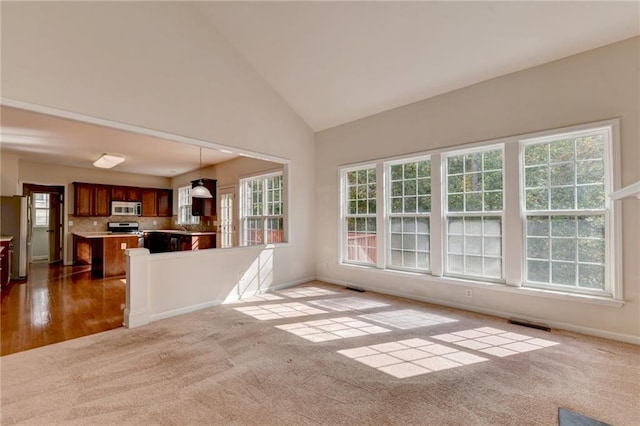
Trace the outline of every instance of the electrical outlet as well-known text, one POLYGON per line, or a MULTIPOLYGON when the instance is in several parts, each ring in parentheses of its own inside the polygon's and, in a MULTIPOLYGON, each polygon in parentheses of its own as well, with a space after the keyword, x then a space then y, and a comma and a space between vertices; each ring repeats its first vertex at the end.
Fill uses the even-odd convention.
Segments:
POLYGON ((153 223, 154 227, 155 226, 157 225, 157 221, 154 220, 153 223))
POLYGON ((472 298, 472 291, 471 289, 467 289, 466 291, 465 289, 465 296, 468 298, 472 298))
POLYGON ((93 226, 97 226, 97 221, 93 221, 93 226))
POLYGON ((70 227, 72 227, 74 223, 73 221, 69 220, 68 225, 70 227))
POLYGON ((122 250, 125 250, 127 248, 127 244, 125 243, 121 243, 120 247, 121 247, 122 250))

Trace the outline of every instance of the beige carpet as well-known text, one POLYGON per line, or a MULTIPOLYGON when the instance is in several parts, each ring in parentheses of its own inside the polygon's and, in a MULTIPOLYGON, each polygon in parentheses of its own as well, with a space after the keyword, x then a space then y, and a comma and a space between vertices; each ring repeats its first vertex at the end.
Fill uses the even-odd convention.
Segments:
POLYGON ((367 292, 359 293, 316 281, 290 290, 272 294, 281 298, 225 305, 153 323, 140 329, 118 329, 1 358, 1 424, 174 425, 217 424, 258 425, 359 424, 470 425, 556 425, 558 406, 616 425, 640 425, 640 349, 636 346, 559 331, 550 333, 508 324, 505 320, 367 292))

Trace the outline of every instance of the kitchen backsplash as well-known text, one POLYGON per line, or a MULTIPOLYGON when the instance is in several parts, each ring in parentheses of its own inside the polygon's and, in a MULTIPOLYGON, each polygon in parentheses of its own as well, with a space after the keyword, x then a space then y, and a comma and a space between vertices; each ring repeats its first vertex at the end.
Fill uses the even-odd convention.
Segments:
POLYGON ((73 221, 73 226, 69 226, 69 232, 100 232, 107 231, 107 222, 138 222, 140 230, 149 230, 170 229, 196 231, 215 231, 216 227, 213 224, 217 217, 210 217, 202 218, 204 223, 196 225, 176 225, 177 216, 167 217, 143 217, 121 216, 99 217, 81 217, 72 215, 68 215, 68 221, 73 221))

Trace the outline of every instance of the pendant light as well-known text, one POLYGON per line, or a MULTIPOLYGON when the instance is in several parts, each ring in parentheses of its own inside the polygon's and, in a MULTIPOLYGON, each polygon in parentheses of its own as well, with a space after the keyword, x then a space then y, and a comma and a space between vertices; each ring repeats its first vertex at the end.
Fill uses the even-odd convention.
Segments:
POLYGON ((190 193, 191 197, 196 198, 212 198, 212 195, 208 188, 204 186, 202 178, 202 149, 200 146, 200 179, 197 185, 191 189, 190 193))

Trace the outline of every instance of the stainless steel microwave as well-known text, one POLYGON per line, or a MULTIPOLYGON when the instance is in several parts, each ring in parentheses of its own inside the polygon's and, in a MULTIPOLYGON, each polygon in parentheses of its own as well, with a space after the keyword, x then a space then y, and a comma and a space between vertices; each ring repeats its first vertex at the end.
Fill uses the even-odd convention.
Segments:
POLYGON ((113 201, 111 204, 111 216, 141 216, 142 213, 141 204, 140 202, 133 202, 113 201))

